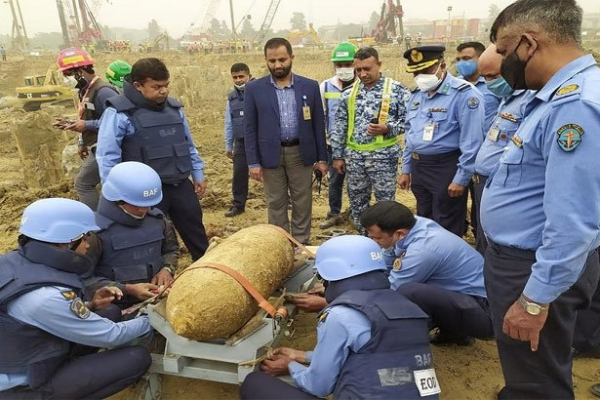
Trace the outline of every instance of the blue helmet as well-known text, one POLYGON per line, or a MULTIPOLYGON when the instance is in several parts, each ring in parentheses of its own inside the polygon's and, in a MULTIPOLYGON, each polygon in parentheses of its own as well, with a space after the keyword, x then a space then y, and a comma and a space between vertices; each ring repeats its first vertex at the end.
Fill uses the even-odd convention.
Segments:
POLYGON ((118 164, 111 169, 102 187, 102 194, 108 201, 122 201, 137 207, 149 207, 154 206, 160 203, 163 197, 161 180, 158 174, 148 165, 138 162, 131 161, 118 164))
POLYGON ((95 216, 92 210, 86 205, 80 202, 74 200, 62 198, 49 198, 36 201, 25 208, 22 217, 19 230, 20 233, 29 237, 43 242, 64 244, 72 241, 91 231, 96 231, 101 229, 95 224, 95 216))
POLYGON ((332 238, 319 247, 316 256, 316 262, 315 267, 322 278, 328 281, 337 281, 359 275, 370 271, 379 270, 386 270, 387 268, 384 262, 382 250, 376 242, 366 237, 358 235, 345 235, 332 238))

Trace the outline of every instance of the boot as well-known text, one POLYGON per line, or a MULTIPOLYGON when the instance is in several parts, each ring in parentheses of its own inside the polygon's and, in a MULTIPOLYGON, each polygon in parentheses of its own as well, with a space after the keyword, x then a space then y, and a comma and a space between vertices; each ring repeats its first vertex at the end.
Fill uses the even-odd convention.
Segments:
POLYGON ((322 223, 319 226, 320 229, 326 229, 342 224, 344 220, 341 214, 333 214, 329 212, 327 214, 327 219, 322 223))

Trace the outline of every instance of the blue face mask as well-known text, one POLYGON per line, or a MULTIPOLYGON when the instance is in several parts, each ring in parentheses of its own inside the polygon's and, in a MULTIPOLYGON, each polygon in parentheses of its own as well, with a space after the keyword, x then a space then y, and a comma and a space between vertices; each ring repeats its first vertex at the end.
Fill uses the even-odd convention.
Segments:
POLYGON ((488 90, 497 96, 504 98, 510 96, 514 90, 502 76, 497 78, 486 82, 486 86, 488 90))
POLYGON ((473 60, 469 61, 460 61, 456 64, 456 68, 458 72, 462 77, 467 78, 473 76, 477 71, 477 61, 473 60))

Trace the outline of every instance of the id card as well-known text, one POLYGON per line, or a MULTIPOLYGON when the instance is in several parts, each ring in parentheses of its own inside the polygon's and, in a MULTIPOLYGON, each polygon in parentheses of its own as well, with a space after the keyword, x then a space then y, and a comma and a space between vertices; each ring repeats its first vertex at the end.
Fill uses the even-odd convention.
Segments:
POLYGON ((433 136, 436 128, 436 124, 432 122, 425 126, 423 133, 422 140, 426 142, 430 142, 433 140, 433 136))
POLYGON ((302 108, 303 112, 303 117, 305 121, 311 120, 311 116, 310 107, 306 105, 305 104, 302 108))
POLYGON ((498 139, 500 132, 500 131, 499 127, 495 126, 489 130, 489 131, 487 136, 490 141, 492 141, 496 142, 498 139))

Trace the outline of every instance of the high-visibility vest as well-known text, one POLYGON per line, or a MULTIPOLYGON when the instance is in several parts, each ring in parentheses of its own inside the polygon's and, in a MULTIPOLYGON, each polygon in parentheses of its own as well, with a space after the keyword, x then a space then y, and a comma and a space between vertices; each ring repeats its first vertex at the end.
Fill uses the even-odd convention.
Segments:
MULTIPOLYGON (((397 144, 398 142, 396 137, 388 138, 384 138, 384 135, 377 135, 371 143, 359 144, 354 141, 353 136, 355 124, 355 116, 356 100, 360 86, 357 82, 353 87, 348 99, 348 118, 347 147, 353 150, 360 151, 372 151, 393 146, 397 144)), ((385 78, 383 87, 382 100, 380 111, 378 117, 380 124, 385 124, 388 119, 391 100, 392 84, 393 80, 390 78, 385 78)))

